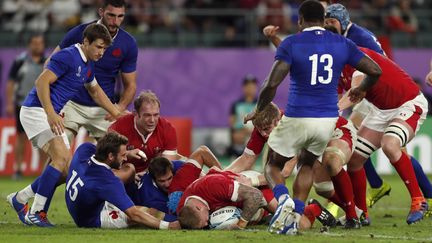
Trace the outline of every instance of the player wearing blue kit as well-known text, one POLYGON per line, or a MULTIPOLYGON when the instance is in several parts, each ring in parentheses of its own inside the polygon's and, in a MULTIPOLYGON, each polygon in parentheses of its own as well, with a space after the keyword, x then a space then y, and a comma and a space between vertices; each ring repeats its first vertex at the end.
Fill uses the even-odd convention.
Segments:
MULTIPOLYGON (((349 14, 346 8, 340 4, 331 4, 326 10, 325 21, 326 25, 330 25, 336 28, 339 34, 341 34, 361 47, 365 47, 381 54, 385 54, 381 47, 381 46, 376 37, 368 30, 351 22, 349 14)), ((383 181, 377 173, 370 158, 368 158, 364 165, 364 167, 368 181, 371 187, 367 200, 368 202, 368 206, 371 207, 382 197, 389 194, 391 190, 391 188, 389 184, 383 181)), ((421 165, 414 157, 410 156, 411 161, 420 187, 425 197, 432 203, 432 185, 422 169, 421 165)), ((350 119, 358 128, 369 111, 368 103, 365 99, 354 107, 350 119)))
POLYGON ((90 143, 86 143, 80 146, 75 153, 72 160, 66 182, 66 186, 65 197, 68 210, 72 217, 75 223, 79 227, 114 228, 125 228, 129 226, 137 224, 157 229, 179 228, 178 222, 169 223, 158 219, 136 207, 126 193, 124 186, 121 180, 113 173, 112 169, 119 169, 123 162, 127 160, 126 153, 127 155, 126 146, 128 143, 128 138, 116 133, 109 133, 101 138, 96 146, 90 143))
MULTIPOLYGON (((89 24, 97 22, 106 26, 109 31, 113 41, 111 45, 107 49, 104 56, 95 64, 94 72, 99 84, 111 101, 116 104, 120 111, 124 111, 132 101, 136 92, 136 66, 138 51, 136 41, 134 37, 120 27, 125 17, 125 12, 126 4, 124 0, 105 0, 102 6, 98 11, 100 18, 99 20, 77 26, 70 30, 53 52, 54 53, 71 45, 82 41, 82 34, 84 30, 89 24), (121 76, 123 91, 119 100, 115 93, 116 79, 121 76)), ((94 102, 83 86, 76 95, 65 106, 63 111, 66 131, 69 141, 76 135, 80 127, 86 128, 89 132, 90 136, 97 139, 105 134, 111 123, 107 118, 107 113, 94 102)))
POLYGON ((278 125, 271 133, 268 142, 270 152, 265 170, 266 177, 279 203, 278 208, 269 225, 269 232, 283 234, 297 233, 298 215, 302 213, 304 203, 299 200, 294 201, 289 197, 284 178, 281 171, 286 162, 295 164, 296 160, 291 160, 295 155, 301 165, 311 165, 323 153, 335 127, 338 115, 338 98, 336 88, 339 77, 344 66, 348 64, 361 70, 368 75, 354 92, 350 92, 350 98, 355 101, 360 100, 365 95, 365 91, 375 84, 381 73, 379 66, 359 50, 353 42, 324 29, 324 9, 318 1, 308 1, 302 3, 299 9, 299 25, 301 32, 286 38, 278 48, 273 66, 260 92, 256 111, 247 115, 246 120, 251 120, 271 102, 275 95, 277 88, 290 71, 290 82, 288 101, 284 115, 278 125))
POLYGON ((106 48, 111 42, 111 38, 107 29, 103 25, 93 24, 88 26, 84 32, 84 39, 82 43, 74 45, 55 54, 36 81, 35 87, 28 95, 21 108, 20 119, 26 133, 34 146, 40 148, 47 153, 51 161, 42 174, 36 181, 19 192, 10 194, 8 200, 18 214, 20 220, 26 224, 34 224, 40 226, 52 226, 45 215, 59 179, 67 174, 67 167, 70 160, 69 144, 64 131, 64 126, 60 111, 68 100, 74 97, 79 88, 85 86, 94 100, 114 117, 118 117, 121 113, 109 100, 95 79, 93 69, 93 62, 101 58, 106 48), (29 196, 36 195, 30 211, 27 210, 27 203, 29 196))

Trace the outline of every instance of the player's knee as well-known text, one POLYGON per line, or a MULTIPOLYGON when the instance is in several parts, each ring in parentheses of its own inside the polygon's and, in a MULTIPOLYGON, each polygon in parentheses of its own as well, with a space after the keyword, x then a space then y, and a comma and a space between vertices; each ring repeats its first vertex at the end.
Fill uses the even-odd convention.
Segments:
POLYGON ((395 157, 394 156, 394 155, 399 153, 399 151, 401 151, 399 140, 392 138, 388 139, 383 140, 382 145, 382 149, 385 155, 389 158, 395 157))
POLYGON ((67 171, 67 169, 69 162, 71 159, 71 157, 69 151, 62 152, 58 151, 56 151, 53 155, 51 164, 55 167, 61 171, 67 171))
POLYGON ((316 193, 321 196, 325 198, 330 198, 334 192, 334 187, 332 182, 330 181, 324 181, 326 182, 322 182, 314 183, 313 185, 316 193))

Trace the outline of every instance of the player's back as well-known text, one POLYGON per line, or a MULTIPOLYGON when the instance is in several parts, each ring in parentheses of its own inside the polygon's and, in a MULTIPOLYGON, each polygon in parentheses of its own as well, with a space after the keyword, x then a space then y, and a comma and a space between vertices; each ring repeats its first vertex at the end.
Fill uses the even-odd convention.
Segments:
POLYGON ((96 150, 96 146, 90 143, 85 143, 77 149, 73 157, 66 182, 66 188, 65 197, 68 210, 77 225, 81 227, 100 227, 100 213, 105 204, 105 199, 104 194, 115 193, 110 190, 112 185, 120 185, 124 188, 120 181, 113 173, 107 164, 99 162, 92 157, 96 150))
POLYGON ((290 65, 290 77, 291 81, 289 90, 288 103, 284 114, 289 117, 338 117, 338 112, 337 101, 338 103, 337 90, 338 79, 345 64, 356 66, 359 61, 365 54, 361 53, 353 42, 339 35, 327 31, 320 27, 313 27, 302 30, 303 32, 287 37, 281 44, 277 50, 275 59, 284 61, 290 65))

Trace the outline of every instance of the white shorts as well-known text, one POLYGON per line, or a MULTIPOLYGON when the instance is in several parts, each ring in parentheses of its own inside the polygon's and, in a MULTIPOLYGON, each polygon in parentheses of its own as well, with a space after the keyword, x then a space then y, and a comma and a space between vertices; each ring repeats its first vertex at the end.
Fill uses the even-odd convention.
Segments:
POLYGON ((105 135, 109 126, 113 123, 104 119, 107 113, 103 108, 99 107, 91 107, 78 104, 72 101, 68 101, 61 112, 64 113, 64 119, 65 127, 74 131, 77 133, 80 127, 84 127, 89 133, 91 137, 99 138, 105 135))
POLYGON ((290 158, 298 154, 303 148, 317 156, 321 156, 331 138, 338 118, 294 118, 283 116, 279 123, 270 134, 268 141, 268 146, 280 155, 290 158))
POLYGON ((428 110, 428 103, 424 95, 421 93, 412 100, 408 101, 403 104, 398 108, 394 109, 382 110, 378 108, 372 104, 370 104, 371 111, 367 117, 363 120, 362 125, 373 130, 381 132, 385 131, 391 121, 395 119, 400 119, 406 121, 413 129, 416 134, 419 129, 420 125, 425 121, 428 110))
MULTIPOLYGON (((44 145, 57 136, 51 130, 51 128, 48 122, 46 113, 43 108, 39 107, 28 107, 22 106, 20 112, 20 120, 23 127, 27 136, 32 143, 33 146, 39 148, 43 148, 44 145)), ((61 136, 68 150, 70 147, 66 134, 62 132, 61 136)))
POLYGON ((361 99, 363 100, 357 104, 353 107, 353 112, 356 112, 362 115, 363 118, 365 118, 369 113, 371 109, 370 106, 371 103, 365 99, 361 99))
POLYGON ((102 210, 100 214, 101 228, 127 228, 128 226, 128 219, 127 215, 115 206, 109 202, 105 202, 104 208, 102 210))

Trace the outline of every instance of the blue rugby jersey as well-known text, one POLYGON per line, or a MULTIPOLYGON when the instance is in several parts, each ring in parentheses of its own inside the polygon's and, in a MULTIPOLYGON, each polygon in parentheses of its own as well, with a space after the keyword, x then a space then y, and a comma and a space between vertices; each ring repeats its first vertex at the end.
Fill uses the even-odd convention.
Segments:
MULTIPOLYGON (((86 58, 78 44, 66 48, 54 54, 51 58, 46 68, 53 72, 57 76, 57 80, 54 83, 50 84, 50 98, 55 111, 59 113, 65 104, 75 96, 82 89, 86 89, 84 85, 92 82, 96 82, 93 70, 94 68, 94 63, 86 58)), ((29 93, 24 101, 23 106, 30 107, 43 107, 38 97, 36 87, 34 87, 29 93)))
MULTIPOLYGON (((133 37, 123 29, 119 28, 118 32, 114 38, 112 44, 106 50, 102 58, 95 63, 95 74, 97 81, 108 97, 113 103, 119 102, 115 98, 115 82, 120 72, 129 73, 136 71, 136 66, 138 50, 135 38, 133 37)), ((59 45, 60 48, 64 48, 75 43, 82 43, 84 30, 88 25, 97 22, 93 20, 93 22, 82 24, 75 27, 69 31, 59 45)), ((79 92, 72 100, 79 104, 87 106, 98 106, 93 100, 84 87, 79 92)))
POLYGON ((129 208, 135 206, 126 193, 123 183, 114 174, 109 166, 104 163, 98 162, 93 156, 96 150, 96 145, 89 143, 83 143, 76 151, 71 162, 66 182, 66 189, 65 194, 66 204, 69 212, 77 226, 82 227, 101 227, 100 214, 104 206, 106 201, 114 205, 124 212, 129 208))
POLYGON ((344 34, 345 37, 351 40, 358 46, 367 48, 375 51, 381 54, 384 54, 384 50, 383 52, 381 45, 378 41, 374 34, 365 28, 360 26, 353 23, 352 22, 349 26, 348 24, 347 30, 344 34))
POLYGON ((314 117, 318 118, 327 117, 338 117, 338 104, 337 88, 338 80, 345 65, 356 66, 360 60, 364 55, 353 42, 340 35, 335 34, 320 27, 305 28, 302 32, 286 37, 277 49, 275 59, 283 61, 290 64, 290 83, 288 101, 285 111, 285 116, 290 117, 314 117))

